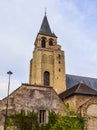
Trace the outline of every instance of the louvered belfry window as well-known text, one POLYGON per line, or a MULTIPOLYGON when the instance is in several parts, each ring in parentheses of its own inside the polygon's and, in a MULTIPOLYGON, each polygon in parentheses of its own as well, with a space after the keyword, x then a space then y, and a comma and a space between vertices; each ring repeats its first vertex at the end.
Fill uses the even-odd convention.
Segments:
POLYGON ((50 73, 47 71, 45 71, 44 74, 44 85, 50 85, 50 73))
POLYGON ((45 46, 46 42, 44 37, 41 42, 42 46, 42 48, 45 48, 46 44, 45 46))

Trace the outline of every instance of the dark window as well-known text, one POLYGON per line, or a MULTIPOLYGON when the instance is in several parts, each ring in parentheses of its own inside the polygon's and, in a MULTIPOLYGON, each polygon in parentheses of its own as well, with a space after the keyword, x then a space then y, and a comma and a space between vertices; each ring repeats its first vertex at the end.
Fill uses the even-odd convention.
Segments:
POLYGON ((46 123, 46 110, 40 110, 39 117, 39 122, 43 124, 46 123))
POLYGON ((47 71, 45 71, 44 74, 44 85, 49 85, 50 83, 50 73, 47 71))
POLYGON ((61 71, 60 67, 59 69, 59 73, 61 71))
POLYGON ((61 55, 59 53, 58 57, 60 61, 61 58, 61 55))
POLYGON ((50 47, 51 46, 53 46, 53 41, 51 39, 49 42, 50 47))
POLYGON ((42 46, 41 44, 42 48, 45 48, 46 44, 45 46, 46 42, 44 37, 41 42, 42 46))

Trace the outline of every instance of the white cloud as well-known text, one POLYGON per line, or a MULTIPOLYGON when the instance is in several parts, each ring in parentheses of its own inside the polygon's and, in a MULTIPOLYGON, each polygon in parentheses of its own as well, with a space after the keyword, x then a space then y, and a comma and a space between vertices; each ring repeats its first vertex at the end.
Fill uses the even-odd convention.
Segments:
MULTIPOLYGON (((8 81, 9 83, 8 78, 0 76, 0 100, 5 97, 7 96, 8 88, 8 81)), ((10 89, 9 94, 12 92, 21 85, 20 81, 18 81, 14 79, 10 79, 10 89)))
MULTIPOLYGON (((68 73, 82 75, 84 76, 97 77, 96 70, 97 62, 97 51, 96 53, 97 47, 97 35, 96 37, 97 31, 97 22, 96 24, 97 18, 97 1, 95 0, 80 0, 82 1, 74 0, 40 0, 42 1, 37 0, 33 2, 32 0, 25 1, 23 0, 2 0, 4 1, 0 1, 0 77, 1 75, 0 82, 0 87, 5 85, 5 87, 0 88, 2 89, 0 96, 4 96, 7 94, 3 94, 6 87, 6 81, 7 83, 4 73, 6 73, 8 70, 12 70, 14 74, 13 77, 15 78, 17 82, 21 81, 22 82, 28 82, 29 70, 29 62, 32 56, 32 52, 34 47, 34 41, 37 34, 39 30, 44 14, 45 8, 47 8, 47 15, 52 31, 59 37, 58 40, 66 54, 66 72, 68 73)), ((17 83, 12 84, 16 84, 18 88, 17 83)))

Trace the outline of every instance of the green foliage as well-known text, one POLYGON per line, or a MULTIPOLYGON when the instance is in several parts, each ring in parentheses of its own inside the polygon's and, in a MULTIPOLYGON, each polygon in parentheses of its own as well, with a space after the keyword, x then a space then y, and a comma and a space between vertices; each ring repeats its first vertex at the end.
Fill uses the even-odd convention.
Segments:
POLYGON ((77 114, 75 109, 73 108, 75 107, 70 106, 69 103, 64 103, 64 110, 66 114, 66 115, 71 116, 76 116, 77 114))
POLYGON ((58 114, 52 113, 50 113, 49 117, 49 121, 47 125, 47 128, 49 128, 45 130, 84 130, 84 122, 82 118, 70 116, 62 116, 58 114))
POLYGON ((49 119, 48 124, 42 125, 44 124, 39 124, 38 121, 38 117, 37 113, 34 112, 30 112, 26 113, 25 112, 23 109, 20 113, 16 113, 9 116, 8 119, 7 124, 8 122, 7 126, 8 124, 8 129, 6 130, 18 130, 16 129, 21 130, 84 130, 84 120, 81 118, 73 116, 63 116, 59 114, 53 113, 55 112, 50 112, 49 115, 49 119))
POLYGON ((7 123, 8 125, 8 130, 10 130, 14 129, 15 130, 15 129, 22 130, 32 130, 33 127, 33 130, 37 130, 37 127, 39 127, 39 124, 37 118, 38 120, 37 113, 31 112, 27 112, 27 115, 23 109, 20 113, 16 113, 9 116, 8 119, 7 123))

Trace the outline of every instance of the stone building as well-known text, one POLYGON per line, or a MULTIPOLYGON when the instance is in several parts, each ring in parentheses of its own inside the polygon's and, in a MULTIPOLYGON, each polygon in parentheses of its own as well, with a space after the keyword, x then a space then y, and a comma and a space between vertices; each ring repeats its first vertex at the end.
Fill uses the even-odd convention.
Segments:
POLYGON ((47 16, 45 15, 42 22, 39 32, 36 37, 34 45, 35 47, 33 53, 32 59, 30 60, 30 64, 29 83, 27 84, 20 84, 22 85, 7 97, 0 101, 0 130, 3 130, 5 119, 4 120, 4 115, 6 111, 6 103, 8 98, 8 114, 12 113, 17 112, 23 109, 26 111, 33 111, 38 112, 39 117, 39 121, 40 123, 44 123, 48 122, 48 112, 51 111, 62 114, 64 113, 63 102, 67 103, 71 106, 72 106, 79 116, 84 117, 85 117, 85 130, 96 130, 97 128, 97 90, 96 92, 97 86, 97 79, 71 75, 66 74, 65 69, 65 59, 64 52, 65 51, 61 50, 61 46, 57 43, 57 37, 51 30, 48 21, 47 16))
POLYGON ((75 110, 80 117, 84 117, 85 119, 85 130, 96 130, 97 128, 97 91, 95 90, 83 83, 78 83, 78 84, 74 86, 63 92, 59 95, 62 100, 66 103, 70 104, 75 110))
MULTIPOLYGON (((39 122, 42 123, 47 123, 48 121, 48 113, 49 111, 53 111, 57 113, 61 113, 65 112, 63 110, 63 106, 62 101, 54 90, 53 88, 48 86, 48 87, 41 85, 34 85, 26 84, 22 84, 21 86, 12 93, 9 95, 8 100, 8 114, 11 114, 15 112, 20 112, 21 110, 25 110, 27 112, 31 111, 38 112, 39 118, 39 122)), ((4 115, 6 111, 6 104, 5 106, 7 98, 4 98, 0 103, 0 130, 4 130, 3 126, 4 126, 5 121, 3 120, 5 120, 4 115)))
POLYGON ((64 90, 66 90, 66 81, 65 70, 64 55, 64 51, 61 50, 61 46, 57 44, 57 36, 53 33, 51 31, 47 18, 47 17, 45 14, 41 27, 37 36, 34 44, 35 46, 33 53, 33 57, 30 62, 30 70, 29 83, 32 84, 43 84, 49 86, 53 86, 54 90, 58 93, 60 93, 64 90))

